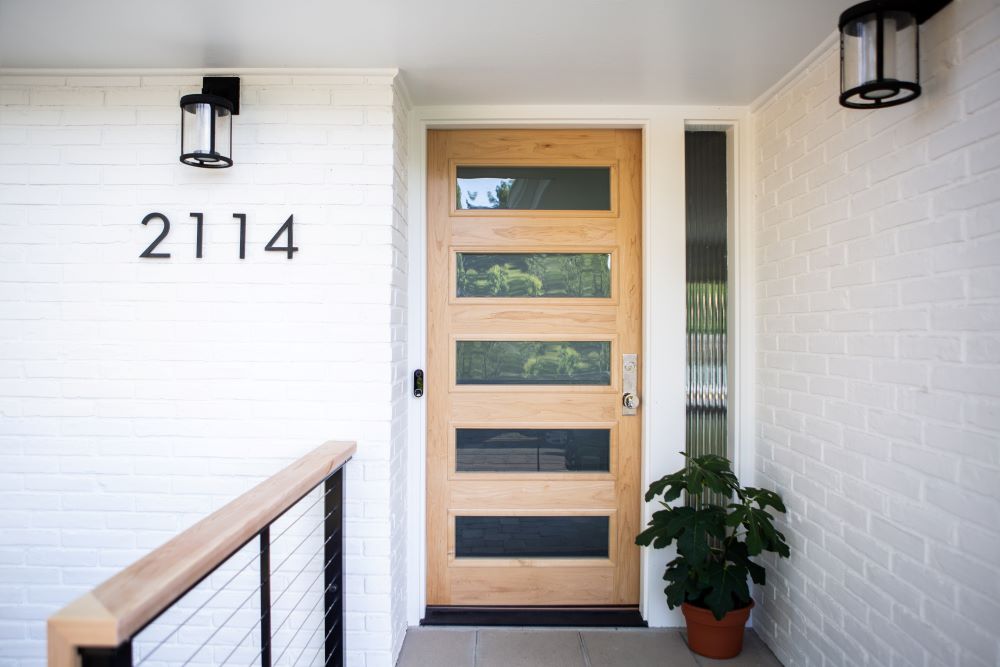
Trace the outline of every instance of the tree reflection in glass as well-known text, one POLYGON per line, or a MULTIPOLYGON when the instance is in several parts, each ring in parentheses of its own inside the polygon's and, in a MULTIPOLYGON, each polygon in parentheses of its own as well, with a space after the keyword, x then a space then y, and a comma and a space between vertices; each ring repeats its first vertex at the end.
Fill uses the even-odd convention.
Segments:
POLYGON ((510 165, 506 166, 457 166, 456 171, 456 210, 577 210, 607 211, 611 209, 611 169, 606 166, 553 166, 539 167, 510 165))
POLYGON ((525 385, 610 385, 610 341, 458 341, 456 353, 457 363, 457 384, 525 385))
POLYGON ((457 297, 503 297, 606 298, 610 296, 610 254, 604 253, 457 253, 457 297))

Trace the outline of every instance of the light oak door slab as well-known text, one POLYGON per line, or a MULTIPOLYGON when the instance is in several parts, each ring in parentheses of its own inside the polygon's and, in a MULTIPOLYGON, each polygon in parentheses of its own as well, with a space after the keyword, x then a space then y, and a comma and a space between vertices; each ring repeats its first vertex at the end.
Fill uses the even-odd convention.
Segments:
POLYGON ((637 415, 623 416, 622 354, 642 354, 641 223, 641 132, 637 130, 433 130, 428 132, 428 312, 426 388, 427 412, 427 605, 484 606, 637 605, 639 601, 639 552, 633 541, 640 528, 641 406, 637 415), (574 192, 566 184, 576 178, 594 184, 574 192), (597 206, 574 205, 573 197, 600 202, 597 206))

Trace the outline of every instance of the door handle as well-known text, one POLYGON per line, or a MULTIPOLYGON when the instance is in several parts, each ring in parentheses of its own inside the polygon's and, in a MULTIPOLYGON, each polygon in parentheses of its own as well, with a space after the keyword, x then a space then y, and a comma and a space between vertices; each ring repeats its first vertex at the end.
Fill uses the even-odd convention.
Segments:
POLYGON ((637 410, 639 406, 639 399, 637 389, 637 375, 638 371, 637 354, 623 354, 622 376, 623 380, 622 415, 627 416, 633 416, 637 414, 637 410))

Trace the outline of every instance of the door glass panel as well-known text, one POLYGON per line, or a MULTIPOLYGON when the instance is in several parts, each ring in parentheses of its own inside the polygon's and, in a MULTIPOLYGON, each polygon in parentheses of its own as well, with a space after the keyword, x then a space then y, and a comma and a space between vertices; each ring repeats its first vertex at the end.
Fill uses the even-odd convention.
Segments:
POLYGON ((456 195, 456 208, 460 210, 492 209, 533 210, 580 210, 611 211, 611 167, 588 167, 458 166, 457 170, 456 195))
POLYGON ((549 297, 610 298, 610 275, 611 255, 607 253, 470 253, 458 252, 457 257, 456 293, 458 297, 549 297))
POLYGON ((456 516, 456 558, 608 558, 609 516, 456 516))
POLYGON ((456 353, 456 384, 463 385, 610 385, 610 341, 458 341, 456 353))
POLYGON ((610 455, 610 429, 496 429, 460 428, 456 430, 457 472, 608 472, 610 455))

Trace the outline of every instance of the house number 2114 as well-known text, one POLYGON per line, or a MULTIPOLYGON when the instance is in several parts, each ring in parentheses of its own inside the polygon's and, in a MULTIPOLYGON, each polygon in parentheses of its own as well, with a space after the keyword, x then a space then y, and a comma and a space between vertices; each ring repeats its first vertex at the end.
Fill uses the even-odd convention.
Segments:
MULTIPOLYGON (((288 259, 293 259, 294 253, 300 249, 295 246, 293 241, 294 227, 293 215, 289 215, 286 221, 275 233, 265 246, 266 251, 282 251, 286 253, 288 259), (276 245, 282 235, 286 235, 286 244, 282 246, 276 245)), ((170 222, 166 215, 158 212, 151 212, 142 219, 141 224, 145 226, 152 221, 160 221, 162 225, 162 231, 138 257, 142 258, 170 258, 170 252, 155 252, 156 248, 167 236, 170 231, 170 222)), ((196 230, 195 242, 196 248, 196 258, 203 258, 203 229, 204 213, 192 212, 189 216, 195 220, 196 230)), ((234 213, 232 217, 239 222, 239 258, 244 260, 246 252, 246 241, 247 215, 242 213, 234 213)))

